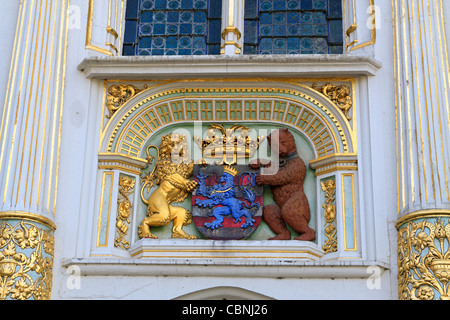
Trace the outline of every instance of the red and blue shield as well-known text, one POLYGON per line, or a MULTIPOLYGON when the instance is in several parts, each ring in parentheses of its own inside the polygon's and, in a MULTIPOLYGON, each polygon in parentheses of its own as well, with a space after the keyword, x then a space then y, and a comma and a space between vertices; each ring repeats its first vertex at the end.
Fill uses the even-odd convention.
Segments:
POLYGON ((208 165, 195 165, 193 173, 194 179, 199 185, 192 194, 192 209, 193 221, 200 233, 209 239, 222 240, 236 240, 248 238, 258 227, 261 221, 262 216, 263 196, 263 187, 256 184, 255 179, 258 172, 245 165, 226 166, 208 165))

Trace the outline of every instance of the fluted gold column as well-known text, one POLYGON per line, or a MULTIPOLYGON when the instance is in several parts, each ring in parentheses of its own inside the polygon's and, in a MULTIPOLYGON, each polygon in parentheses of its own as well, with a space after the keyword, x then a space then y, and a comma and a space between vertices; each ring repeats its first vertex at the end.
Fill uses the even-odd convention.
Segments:
POLYGON ((445 13, 442 7, 442 0, 393 0, 394 72, 396 83, 395 93, 397 128, 398 175, 397 182, 399 217, 396 227, 398 231, 398 267, 399 299, 449 299, 450 257, 449 245, 450 235, 450 195, 448 181, 450 170, 449 144, 450 140, 450 81, 450 66, 448 54, 447 39, 444 25, 445 13))
POLYGON ((20 4, 10 70, 0 126, 0 293, 0 299, 49 299, 52 285, 53 239, 59 160, 60 135, 64 89, 65 66, 68 26, 69 0, 23 0, 20 4))

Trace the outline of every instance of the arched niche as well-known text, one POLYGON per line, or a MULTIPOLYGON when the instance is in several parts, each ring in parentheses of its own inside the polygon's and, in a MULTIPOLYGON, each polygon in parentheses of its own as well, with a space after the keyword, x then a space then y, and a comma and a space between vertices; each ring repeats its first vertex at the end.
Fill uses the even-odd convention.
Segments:
POLYGON ((177 297, 173 300, 275 300, 270 297, 256 292, 241 288, 237 287, 227 286, 217 286, 196 291, 177 297))
MULTIPOLYGON (((130 255, 126 250, 139 240, 136 230, 146 211, 139 196, 140 176, 147 164, 146 149, 149 144, 159 144, 162 136, 180 128, 191 135, 202 135, 210 123, 219 123, 226 127, 238 123, 253 128, 265 129, 269 134, 271 129, 287 127, 294 135, 302 158, 308 166, 308 174, 305 184, 312 215, 310 226, 315 229, 317 235, 314 244, 319 253, 312 255, 321 258, 325 250, 329 258, 345 256, 360 256, 360 249, 357 244, 359 236, 356 183, 357 179, 356 142, 355 124, 351 125, 340 109, 327 97, 310 87, 301 84, 270 81, 234 82, 232 86, 226 82, 175 82, 149 88, 132 97, 110 118, 103 131, 100 142, 97 205, 98 215, 94 218, 92 249, 100 254, 130 255), (335 211, 335 219, 330 222, 325 214, 326 205, 330 203, 330 191, 323 188, 334 180, 332 205, 335 211), (126 220, 121 213, 122 202, 127 200, 131 204, 126 220), (134 186, 124 201, 124 183, 128 180, 134 186), (330 235, 334 236, 332 249, 324 249, 325 245, 330 243, 330 235), (326 223, 333 226, 335 233, 325 228, 326 223), (126 242, 126 246, 116 242, 118 238, 126 242)), ((271 235, 271 230, 262 224, 249 241, 263 241, 271 235)), ((167 233, 162 228, 158 233, 163 239, 167 233)), ((265 194, 265 201, 271 202, 269 193, 265 194)), ((190 231, 195 233, 195 226, 190 225, 190 231)), ((132 252, 133 257, 144 257, 132 252)))

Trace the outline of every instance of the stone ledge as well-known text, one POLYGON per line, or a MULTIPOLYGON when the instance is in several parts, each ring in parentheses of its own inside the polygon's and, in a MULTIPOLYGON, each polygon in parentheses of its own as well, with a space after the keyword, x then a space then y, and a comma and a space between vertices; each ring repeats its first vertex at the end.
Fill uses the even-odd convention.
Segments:
POLYGON ((129 250, 130 258, 96 257, 66 259, 61 262, 63 267, 78 266, 82 275, 93 276, 177 276, 206 277, 303 278, 367 278, 374 274, 370 267, 378 267, 382 271, 388 269, 388 265, 378 261, 367 261, 356 259, 324 260, 323 251, 315 244, 311 242, 293 241, 226 241, 190 240, 174 239, 160 240, 142 239, 135 243, 129 250))
POLYGON ((380 268, 381 272, 389 269, 385 263, 374 261, 350 261, 346 260, 328 261, 311 261, 279 260, 273 259, 264 261, 253 259, 246 259, 236 264, 236 260, 231 261, 220 259, 132 259, 99 258, 80 258, 66 259, 62 261, 62 266, 67 268, 73 266, 78 267, 81 275, 86 276, 157 276, 222 277, 271 278, 353 278, 366 279, 374 274, 372 268, 380 268))
POLYGON ((222 240, 197 240, 171 239, 160 240, 152 239, 141 239, 133 244, 130 248, 129 252, 132 258, 145 259, 149 258, 154 259, 219 259, 223 260, 230 259, 239 261, 247 259, 253 259, 304 260, 319 260, 324 254, 322 249, 316 244, 312 242, 300 241, 292 241, 248 240, 244 241, 234 240, 220 241, 222 240))
POLYGON ((368 56, 334 55, 245 55, 240 57, 218 56, 134 56, 106 57, 102 56, 86 57, 78 66, 78 70, 84 73, 87 78, 94 79, 126 79, 130 80, 137 79, 168 79, 242 77, 292 77, 349 76, 373 76, 382 67, 381 63, 368 56))

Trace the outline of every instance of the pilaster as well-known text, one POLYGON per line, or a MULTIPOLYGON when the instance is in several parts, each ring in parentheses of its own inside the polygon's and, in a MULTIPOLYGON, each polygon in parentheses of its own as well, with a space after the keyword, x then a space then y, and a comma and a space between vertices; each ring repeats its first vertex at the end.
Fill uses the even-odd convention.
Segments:
POLYGON ((66 47, 69 0, 54 1, 50 0, 23 0, 20 6, 10 70, 0 127, 0 209, 0 284, 0 299, 49 299, 51 291, 53 256, 53 237, 58 178, 60 135, 64 89, 66 47))
POLYGON ((395 101, 396 106, 398 171, 397 178, 398 204, 399 218, 397 224, 398 233, 399 299, 448 299, 448 284, 450 272, 450 254, 448 247, 450 236, 450 197, 448 179, 450 173, 449 158, 450 129, 449 96, 449 63, 446 44, 446 33, 444 27, 444 17, 445 13, 442 9, 442 2, 438 0, 403 0, 392 2, 393 11, 394 59, 394 74, 396 82, 395 101))
POLYGON ((244 0, 224 0, 222 6, 222 39, 221 54, 229 56, 243 55, 243 27, 244 15, 243 17, 244 9, 244 0))

